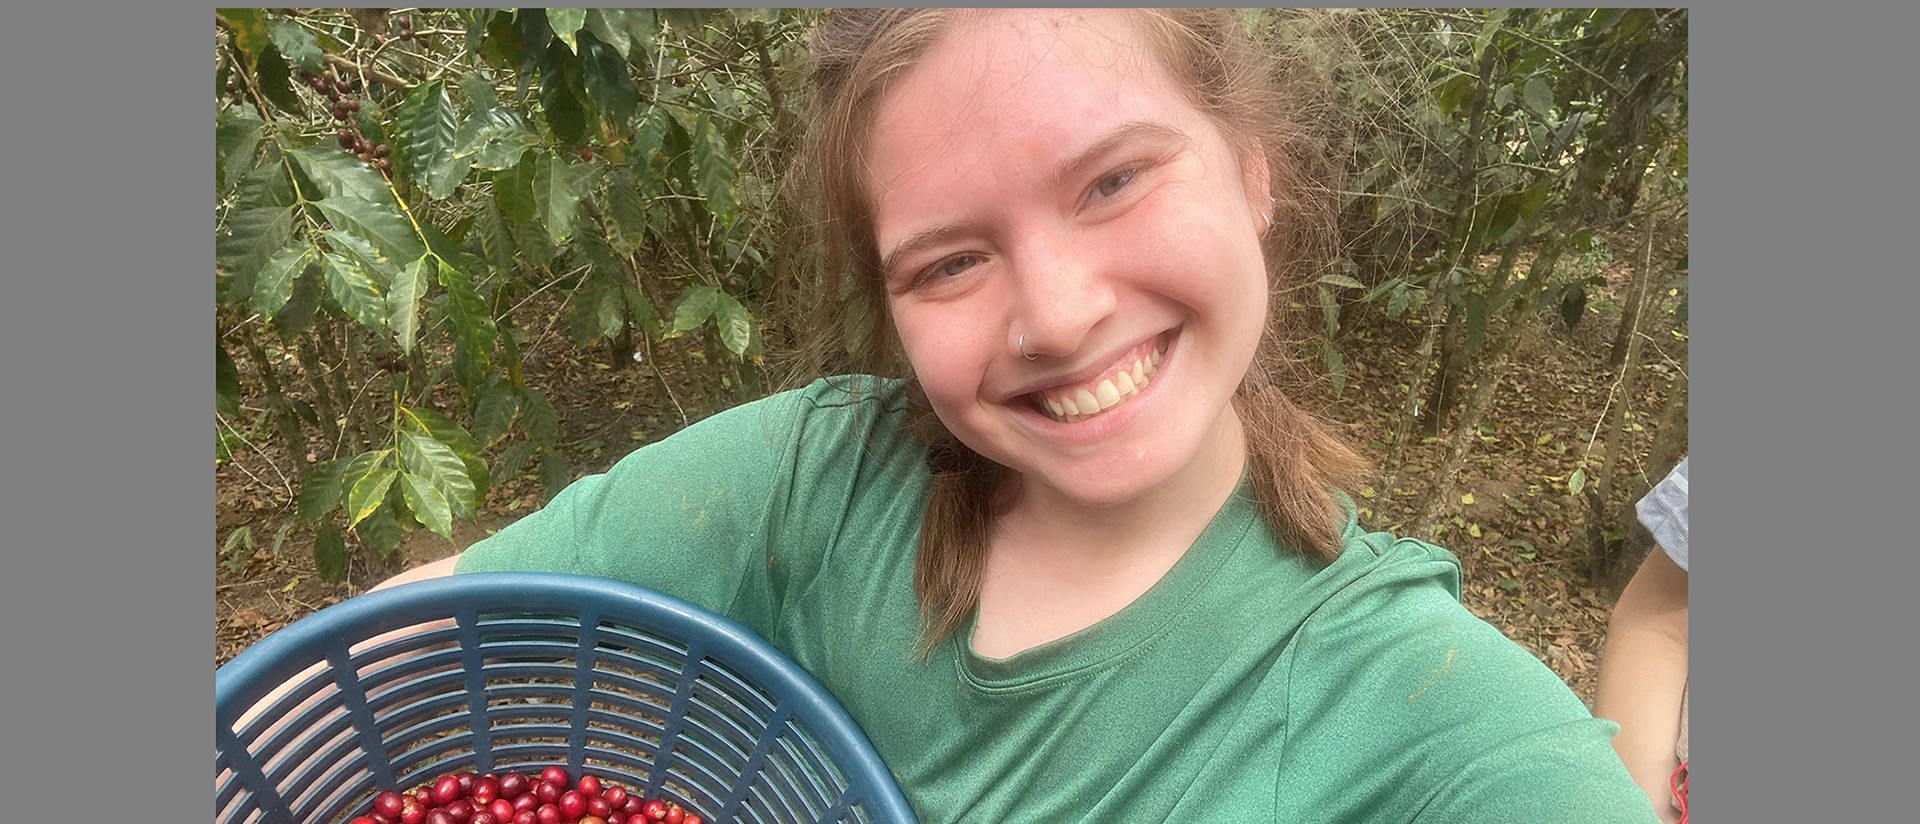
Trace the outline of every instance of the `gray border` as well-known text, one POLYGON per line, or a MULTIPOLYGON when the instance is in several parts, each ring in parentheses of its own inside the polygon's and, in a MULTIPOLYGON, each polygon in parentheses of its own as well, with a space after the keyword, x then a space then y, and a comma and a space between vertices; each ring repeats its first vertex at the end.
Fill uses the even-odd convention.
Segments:
POLYGON ((1914 238, 1910 35, 1920 14, 1873 14, 1822 4, 1802 7, 1695 9, 1691 28, 1693 142, 1712 147, 1692 162, 1693 240, 1702 260, 1692 267, 1694 365, 1704 377, 1692 390, 1695 469, 1704 575, 1691 597, 1698 603, 1690 750, 1702 755, 1694 805, 1722 821, 1912 821, 1911 804, 1894 800, 1914 789, 1914 763, 1906 748, 1915 738, 1911 582, 1920 577, 1911 541, 1893 528, 1914 510, 1912 447, 1914 266, 1908 245, 1914 238))
MULTIPOLYGON (((1700 588, 1693 749, 1704 754, 1695 803, 1722 820, 1901 820, 1894 798, 1912 787, 1912 763, 1900 746, 1914 739, 1910 584, 1920 560, 1891 525, 1913 508, 1911 419, 1913 270, 1912 64, 1906 59, 1915 13, 1860 15, 1835 6, 1735 10, 1718 2, 1694 11, 1695 138, 1713 149, 1694 159, 1694 239, 1702 252, 1693 325, 1705 382, 1695 387, 1706 543, 1728 548, 1708 555, 1700 588)), ((211 252, 204 165, 210 8, 135 4, 101 15, 31 5, 9 10, 1 52, 13 138, 6 156, 6 298, 0 301, 0 351, 7 352, 6 473, 0 484, 7 562, 0 593, 9 676, 1 763, 9 819, 50 820, 76 782, 112 781, 112 790, 90 794, 84 815, 176 821, 209 820, 209 503, 205 422, 211 380, 204 370, 211 252)))
POLYGON ((7 790, 0 817, 10 821, 91 820, 211 821, 211 568, 213 490, 207 421, 212 384, 203 355, 212 321, 209 162, 212 9, 143 4, 104 9, 32 4, 7 9, 0 51, 8 131, 3 212, 5 291, 0 300, 0 352, 5 352, 5 473, 0 479, 4 564, 0 571, 0 634, 4 639, 6 724, 0 731, 0 780, 7 790))

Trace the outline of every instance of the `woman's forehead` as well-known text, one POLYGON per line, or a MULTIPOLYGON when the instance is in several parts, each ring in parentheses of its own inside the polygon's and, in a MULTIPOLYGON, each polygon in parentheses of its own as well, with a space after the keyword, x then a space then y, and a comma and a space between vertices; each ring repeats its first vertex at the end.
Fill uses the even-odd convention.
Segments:
POLYGON ((1193 131, 1201 117, 1157 58, 1130 15, 1118 10, 998 10, 959 16, 917 62, 892 83, 879 102, 867 142, 866 169, 877 202, 905 187, 946 181, 924 179, 959 175, 1040 173, 1051 162, 1074 153, 1123 123, 1157 120, 1182 131, 1193 131))

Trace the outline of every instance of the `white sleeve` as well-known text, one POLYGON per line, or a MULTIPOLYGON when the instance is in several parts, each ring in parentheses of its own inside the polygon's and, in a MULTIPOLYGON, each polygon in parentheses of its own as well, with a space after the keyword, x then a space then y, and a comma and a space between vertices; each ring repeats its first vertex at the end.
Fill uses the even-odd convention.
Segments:
POLYGON ((1635 505, 1639 519, 1676 564, 1684 570, 1688 569, 1688 463, 1690 457, 1681 461, 1666 478, 1657 484, 1635 505))

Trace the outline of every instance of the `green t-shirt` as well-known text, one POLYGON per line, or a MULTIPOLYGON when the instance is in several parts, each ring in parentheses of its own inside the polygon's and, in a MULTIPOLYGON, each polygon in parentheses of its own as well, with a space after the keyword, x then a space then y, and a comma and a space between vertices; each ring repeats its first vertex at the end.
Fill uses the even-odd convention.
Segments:
POLYGON ((911 567, 928 481, 924 448, 899 427, 907 403, 899 383, 839 378, 728 410, 627 456, 607 473, 575 482, 544 508, 468 549, 458 570, 549 570, 601 575, 661 590, 744 623, 816 676, 867 733, 922 821, 1493 822, 1652 822, 1656 815, 1610 748, 1615 724, 1594 718, 1554 673, 1460 605, 1458 561, 1438 547, 1347 526, 1345 548, 1336 563, 1321 568, 1282 548, 1261 521, 1243 484, 1171 570, 1138 600, 1092 627, 1001 660, 971 652, 971 625, 921 661, 911 651, 919 627, 911 567))

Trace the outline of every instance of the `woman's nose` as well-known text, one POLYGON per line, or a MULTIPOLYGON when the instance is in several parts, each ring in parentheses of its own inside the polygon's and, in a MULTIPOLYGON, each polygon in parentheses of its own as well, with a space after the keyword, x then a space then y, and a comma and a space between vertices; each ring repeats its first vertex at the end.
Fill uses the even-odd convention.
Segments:
POLYGON ((1019 355, 1063 357, 1073 354, 1083 345, 1089 333, 1114 311, 1116 299, 1107 264, 1095 250, 1087 249, 1060 235, 1049 235, 1024 245, 1019 251, 1013 267, 1016 306, 1008 333, 1008 350, 1019 355))

